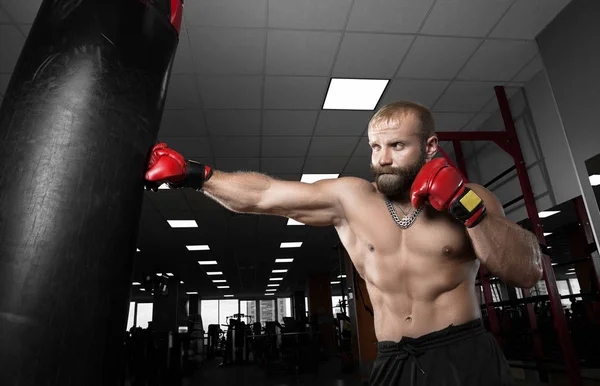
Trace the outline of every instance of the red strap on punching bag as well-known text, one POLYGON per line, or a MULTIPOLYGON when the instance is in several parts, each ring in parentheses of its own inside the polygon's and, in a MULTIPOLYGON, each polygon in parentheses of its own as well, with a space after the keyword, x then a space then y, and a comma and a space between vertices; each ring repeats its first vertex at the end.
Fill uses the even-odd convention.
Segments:
POLYGON ((171 7, 171 15, 170 20, 172 24, 175 28, 178 34, 180 33, 181 24, 182 20, 183 5, 183 1, 181 0, 172 0, 170 1, 171 7))

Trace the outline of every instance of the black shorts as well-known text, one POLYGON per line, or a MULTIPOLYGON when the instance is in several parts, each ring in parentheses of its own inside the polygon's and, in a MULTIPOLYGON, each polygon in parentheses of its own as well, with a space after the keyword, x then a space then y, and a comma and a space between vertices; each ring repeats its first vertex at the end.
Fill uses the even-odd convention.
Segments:
POLYGON ((514 385, 515 383, 508 364, 493 335, 485 330, 480 320, 476 320, 465 324, 455 326, 451 325, 443 330, 433 332, 417 338, 404 337, 398 342, 385 341, 378 343, 378 354, 370 376, 370 386, 405 385, 424 385, 467 386, 476 385, 495 386, 514 385))

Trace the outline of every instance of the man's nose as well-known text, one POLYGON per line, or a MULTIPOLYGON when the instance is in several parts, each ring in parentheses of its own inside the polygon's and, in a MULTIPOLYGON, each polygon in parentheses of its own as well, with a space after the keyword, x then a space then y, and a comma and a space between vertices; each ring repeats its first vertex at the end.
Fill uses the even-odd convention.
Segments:
POLYGON ((379 158, 379 163, 381 166, 385 166, 393 164, 392 163, 392 159, 390 151, 386 149, 387 150, 382 150, 382 151, 379 158))

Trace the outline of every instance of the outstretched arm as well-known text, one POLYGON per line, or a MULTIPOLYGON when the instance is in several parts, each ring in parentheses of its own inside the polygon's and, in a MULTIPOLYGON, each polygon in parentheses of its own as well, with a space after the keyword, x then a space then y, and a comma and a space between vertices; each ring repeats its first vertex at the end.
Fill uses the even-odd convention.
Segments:
POLYGON ((466 184, 469 188, 479 195, 484 202, 487 210, 487 216, 477 225, 467 230, 478 258, 490 271, 507 283, 516 287, 527 288, 533 287, 542 276, 541 253, 537 238, 532 233, 506 218, 501 204, 494 195, 482 186, 475 184, 466 184))
POLYGON ((260 173, 246 172, 228 173, 215 170, 212 177, 204 183, 202 190, 208 196, 212 198, 228 209, 236 212, 279 215, 291 218, 308 225, 319 226, 335 225, 343 217, 343 212, 339 197, 343 184, 343 180, 323 180, 310 184, 294 181, 284 181, 275 179, 260 173))

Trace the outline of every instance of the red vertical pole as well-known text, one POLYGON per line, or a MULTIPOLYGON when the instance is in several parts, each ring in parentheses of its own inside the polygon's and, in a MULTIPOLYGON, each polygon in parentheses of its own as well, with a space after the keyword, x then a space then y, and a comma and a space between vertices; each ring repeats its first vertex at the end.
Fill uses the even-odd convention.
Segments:
MULTIPOLYGON (((529 178, 516 131, 512 115, 504 87, 496 86, 495 91, 506 131, 509 136, 511 155, 514 159, 518 177, 522 190, 528 216, 532 224, 533 230, 538 239, 539 243, 545 245, 545 240, 542 227, 529 178)), ((549 256, 543 254, 542 261, 543 271, 552 309, 555 329, 558 335, 571 385, 578 386, 583 385, 578 360, 573 345, 558 290, 554 273, 549 256)), ((534 334, 534 343, 538 360, 542 359, 542 349, 539 334, 534 334)), ((534 328, 532 324, 535 320, 530 318, 530 327, 534 328)), ((535 331, 537 331, 537 323, 535 323, 535 331)))
MULTIPOLYGON (((585 235, 586 241, 588 246, 595 242, 593 234, 590 223, 582 196, 578 196, 572 200, 574 205, 579 222, 585 235)), ((591 259, 592 264, 592 268, 594 271, 594 279, 597 289, 600 290, 600 277, 599 272, 600 270, 595 260, 596 259, 591 259)))
MULTIPOLYGON (((488 316, 489 324, 491 332, 493 333, 500 346, 502 347, 502 342, 499 322, 495 307, 493 305, 493 299, 489 277, 488 277, 486 268, 481 265, 478 274, 483 290, 486 309, 488 316)), ((468 176, 465 158, 463 153, 461 144, 459 140, 452 140, 457 164, 457 166, 453 165, 452 161, 440 146, 439 150, 451 166, 456 166, 462 175, 464 181, 468 182, 468 176)))

